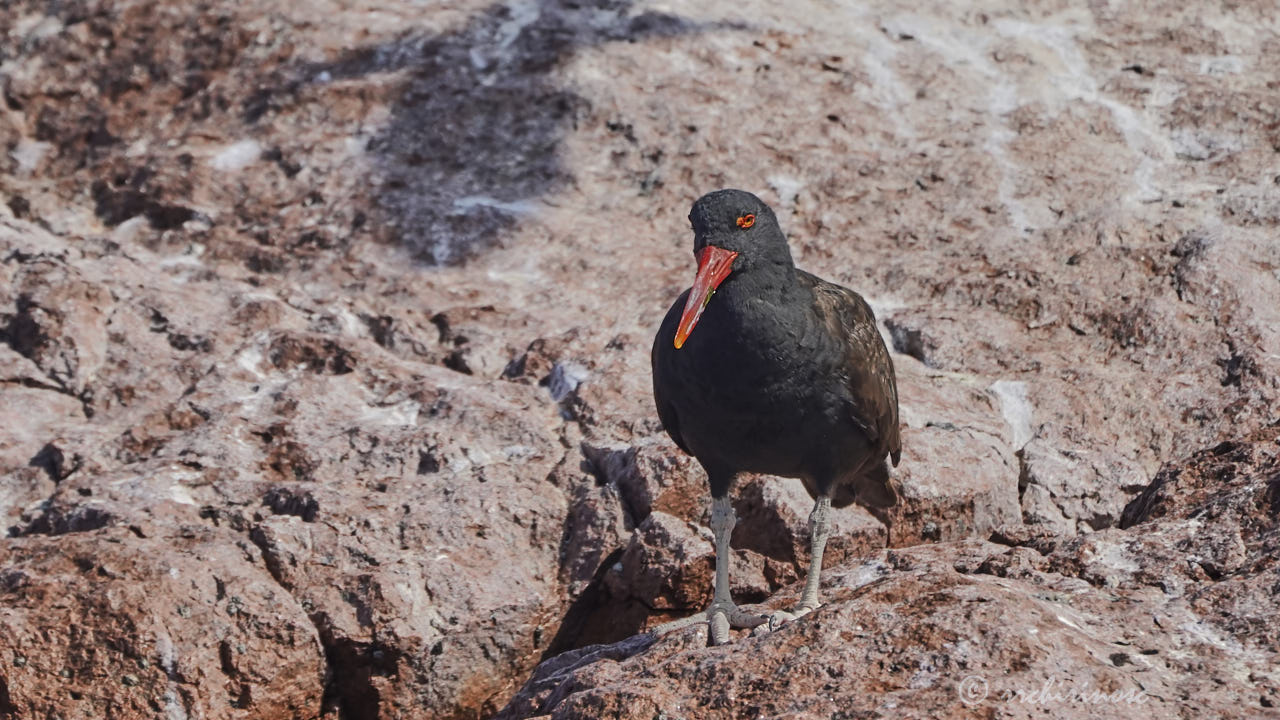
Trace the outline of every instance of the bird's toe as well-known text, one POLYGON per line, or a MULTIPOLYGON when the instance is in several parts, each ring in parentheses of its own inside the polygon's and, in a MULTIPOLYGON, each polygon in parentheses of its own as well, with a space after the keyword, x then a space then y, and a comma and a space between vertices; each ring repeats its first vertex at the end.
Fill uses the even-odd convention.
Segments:
POLYGON ((773 632, 809 614, 816 608, 811 606, 802 604, 790 612, 781 610, 770 613, 759 626, 754 629, 753 636, 758 636, 773 632))
POLYGON ((728 611, 728 617, 731 625, 735 628, 743 628, 750 629, 755 628, 766 623, 769 618, 745 611, 733 605, 728 611))
POLYGON ((802 603, 792 610, 792 615, 797 619, 806 616, 818 608, 821 604, 816 604, 802 603))
POLYGON ((649 630, 649 634, 655 636, 659 636, 704 622, 710 621, 712 610, 708 609, 690 616, 680 619, 665 623, 649 630))
POLYGON ((754 629, 753 636, 760 636, 778 630, 795 619, 795 617, 792 613, 785 611, 774 611, 768 615, 763 623, 754 629))
POLYGON ((716 646, 726 644, 729 640, 730 620, 729 616, 725 610, 717 608, 712 610, 709 619, 709 640, 711 645, 716 646))

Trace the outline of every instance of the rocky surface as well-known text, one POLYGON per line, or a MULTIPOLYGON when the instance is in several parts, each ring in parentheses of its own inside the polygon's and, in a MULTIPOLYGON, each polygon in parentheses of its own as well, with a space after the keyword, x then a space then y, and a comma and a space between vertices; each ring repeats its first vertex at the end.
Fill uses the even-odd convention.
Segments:
MULTIPOLYGON (((568 652, 544 662, 499 718, 805 717, 842 718, 878 716, 1083 717, 1266 717, 1280 714, 1280 637, 1274 624, 1280 575, 1280 423, 1242 442, 1224 443, 1167 468, 1124 512, 1125 529, 1109 529, 1071 538, 1027 534, 922 545, 873 553, 866 559, 848 563, 824 577, 824 606, 809 616, 762 636, 743 636, 727 646, 707 648, 705 628, 692 628, 656 638, 645 635, 568 652)), ((771 597, 765 606, 781 610, 799 599, 795 588, 771 597)))
MULTIPOLYGON (((625 705, 672 716, 1037 714, 1037 705, 993 699, 1059 681, 1067 688, 1141 689, 1162 715, 1263 715, 1276 705, 1274 423, 1280 387, 1280 224, 1276 14, 1267 1, 1206 8, 1170 4, 898 3, 612 3, 208 2, 192 6, 148 0, 14 1, 0 8, 0 543, 0 716, 278 718, 605 716, 625 705), (705 603, 712 557, 700 471, 665 439, 651 407, 648 350, 655 324, 691 275, 686 214, 694 197, 722 185, 755 190, 776 207, 800 265, 866 294, 896 352, 904 427, 903 504, 883 517, 847 508, 829 547, 828 607, 776 633, 708 651, 694 629, 647 646, 639 631, 705 603), (956 686, 970 673, 986 679, 990 698, 966 708, 956 686)), ((804 569, 806 498, 794 482, 745 477, 736 495, 735 595, 785 607, 804 569)), ((1106 716, 1111 707, 1065 702, 1049 710, 1106 716)))

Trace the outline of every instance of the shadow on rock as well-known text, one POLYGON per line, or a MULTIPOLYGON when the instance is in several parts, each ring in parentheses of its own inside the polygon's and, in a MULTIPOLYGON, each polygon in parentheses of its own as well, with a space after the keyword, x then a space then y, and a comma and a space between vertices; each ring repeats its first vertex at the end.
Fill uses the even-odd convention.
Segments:
MULTIPOLYGON (((578 49, 611 42, 680 35, 709 29, 663 13, 628 14, 631 2, 565 3, 541 0, 493 5, 456 30, 441 35, 407 37, 393 43, 359 49, 334 62, 306 67, 297 85, 360 77, 375 73, 409 70, 387 124, 369 141, 367 149, 373 159, 379 219, 389 236, 429 265, 457 264, 498 243, 502 234, 535 208, 532 201, 575 181, 557 153, 562 139, 589 110, 589 101, 553 82, 553 70, 578 49)), ((272 94, 263 92, 246 103, 246 120, 252 122, 268 110, 272 94)))

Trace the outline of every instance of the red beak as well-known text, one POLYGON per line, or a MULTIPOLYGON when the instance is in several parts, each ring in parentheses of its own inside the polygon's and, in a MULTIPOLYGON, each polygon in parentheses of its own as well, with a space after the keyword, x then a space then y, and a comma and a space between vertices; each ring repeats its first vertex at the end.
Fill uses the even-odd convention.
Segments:
POLYGON ((695 280, 689 295, 675 336, 674 345, 677 349, 681 348, 695 327, 712 296, 718 287, 732 272, 732 263, 739 253, 708 245, 698 253, 698 268, 695 280))

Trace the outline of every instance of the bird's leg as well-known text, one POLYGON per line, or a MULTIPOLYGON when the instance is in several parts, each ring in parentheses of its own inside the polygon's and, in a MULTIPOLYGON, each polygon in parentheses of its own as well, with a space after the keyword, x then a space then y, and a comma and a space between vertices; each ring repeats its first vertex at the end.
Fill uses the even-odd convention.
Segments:
POLYGON ((656 635, 704 621, 709 622, 711 643, 717 645, 728 643, 729 627, 752 628, 765 623, 765 618, 740 610, 732 601, 729 582, 730 540, 736 520, 734 511, 727 495, 712 498, 711 528, 715 539, 716 564, 713 599, 708 609, 693 616, 665 624, 653 630, 656 635))
POLYGON ((710 525, 714 538, 716 557, 713 604, 731 602, 729 579, 729 557, 732 532, 736 524, 736 514, 727 496, 713 499, 710 525))
POLYGON ((829 515, 831 500, 829 496, 821 495, 816 499, 814 508, 809 518, 810 534, 810 560, 805 587, 800 602, 792 612, 776 611, 768 618, 769 630, 776 630, 782 625, 808 614, 820 606, 818 596, 823 555, 829 532, 829 515))
POLYGON ((810 533, 810 561, 805 588, 800 602, 795 611, 796 616, 801 616, 810 612, 820 606, 818 597, 823 557, 825 546, 829 533, 829 514, 832 500, 826 495, 822 495, 817 498, 809 519, 810 533))
MULTIPOLYGON (((776 630, 787 623, 808 614, 820 606, 818 596, 823 555, 829 532, 829 515, 831 500, 829 496, 821 495, 816 499, 814 508, 809 518, 810 532, 810 560, 805 587, 800 602, 792 612, 776 611, 768 617, 768 631, 776 630)), ((755 633, 765 632, 763 628, 755 633)))

